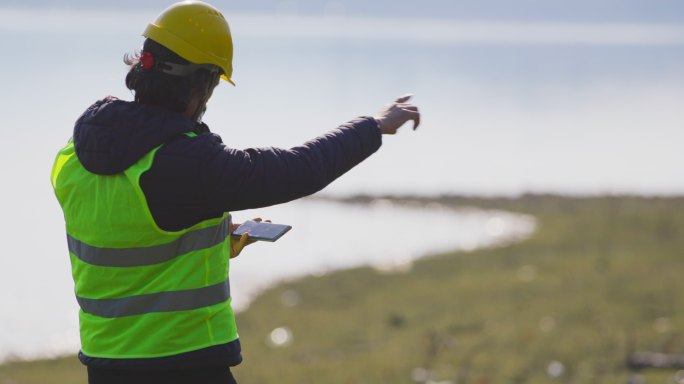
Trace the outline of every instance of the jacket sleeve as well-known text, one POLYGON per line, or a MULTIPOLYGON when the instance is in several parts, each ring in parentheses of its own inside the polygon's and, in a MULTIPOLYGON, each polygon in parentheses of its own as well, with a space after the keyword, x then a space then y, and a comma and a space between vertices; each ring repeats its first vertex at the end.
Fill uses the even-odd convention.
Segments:
POLYGON ((213 209, 221 211, 232 211, 264 207, 286 202, 312 194, 320 190, 361 162, 375 152, 381 145, 381 133, 374 118, 367 117, 353 120, 325 134, 296 147, 288 149, 274 148, 259 148, 240 150, 229 148, 222 144, 216 145, 206 157, 206 163, 201 165, 202 179, 208 205, 213 209))

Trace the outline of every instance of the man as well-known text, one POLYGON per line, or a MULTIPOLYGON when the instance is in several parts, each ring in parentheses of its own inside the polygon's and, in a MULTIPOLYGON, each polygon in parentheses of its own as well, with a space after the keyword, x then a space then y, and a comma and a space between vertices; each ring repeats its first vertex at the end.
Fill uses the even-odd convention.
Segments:
POLYGON ((227 147, 200 119, 220 78, 232 83, 232 41, 228 24, 218 9, 200 1, 187 1, 170 6, 142 33, 146 38, 141 52, 124 60, 131 66, 125 84, 136 94, 133 103, 107 97, 88 108, 75 124, 72 140, 58 153, 50 180, 64 212, 76 296, 81 309, 79 314, 82 348, 78 358, 88 367, 89 383, 235 383, 229 368, 242 361, 236 324, 231 306, 228 272, 230 257, 236 257, 249 241, 247 234, 232 243, 229 235, 233 228, 228 211, 263 207, 290 201, 318 191, 375 152, 381 146, 381 134, 393 134, 410 119, 418 126, 420 115, 416 107, 408 103, 409 96, 400 97, 376 116, 355 119, 302 145, 291 149, 269 148, 238 150, 227 147))

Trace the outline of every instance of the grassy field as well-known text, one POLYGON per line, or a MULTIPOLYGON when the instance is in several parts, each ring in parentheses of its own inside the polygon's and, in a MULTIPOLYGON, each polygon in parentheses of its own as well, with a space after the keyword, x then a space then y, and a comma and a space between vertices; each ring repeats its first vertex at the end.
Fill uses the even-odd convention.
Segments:
MULTIPOLYGON (((453 197, 434 199, 409 199, 416 204, 438 201, 447 205, 492 208, 532 214, 538 219, 537 232, 527 241, 504 247, 436 255, 416 262, 408 272, 387 274, 366 267, 285 283, 262 294, 238 320, 246 362, 233 370, 240 383, 576 383, 625 383, 632 374, 626 367, 626 357, 635 350, 684 354, 684 277, 684 198, 650 198, 626 197, 577 198, 527 195, 514 199, 484 199, 453 197)), ((85 371, 73 357, 61 360, 11 364, 0 367, 0 384, 59 383, 85 383, 85 371)), ((674 383, 675 370, 645 370, 638 373, 644 383, 674 383)), ((368 198, 354 198, 355 203, 364 203, 368 198)))

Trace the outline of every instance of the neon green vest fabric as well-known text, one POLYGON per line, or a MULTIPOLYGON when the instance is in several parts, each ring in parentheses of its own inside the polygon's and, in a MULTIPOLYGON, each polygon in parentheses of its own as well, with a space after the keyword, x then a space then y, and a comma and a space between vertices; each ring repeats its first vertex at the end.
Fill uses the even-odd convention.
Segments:
POLYGON ((82 351, 86 356, 106 358, 144 358, 170 356, 236 340, 238 335, 231 303, 228 277, 230 253, 230 215, 204 221, 182 231, 170 232, 160 229, 154 221, 139 183, 140 176, 151 167, 157 147, 124 172, 114 175, 99 175, 88 172, 77 158, 72 142, 58 153, 52 172, 51 182, 64 214, 76 296, 81 309, 79 314, 82 351))

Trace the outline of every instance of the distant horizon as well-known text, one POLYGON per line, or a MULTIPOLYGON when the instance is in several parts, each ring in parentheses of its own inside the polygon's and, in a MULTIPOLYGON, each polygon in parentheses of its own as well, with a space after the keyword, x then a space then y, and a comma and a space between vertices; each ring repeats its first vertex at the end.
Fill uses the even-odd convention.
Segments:
MULTIPOLYGON (((390 2, 357 0, 335 1, 305 0, 253 0, 251 1, 208 1, 227 14, 234 12, 252 12, 274 14, 333 15, 388 17, 408 17, 469 20, 536 21, 605 22, 659 22, 680 23, 684 22, 684 2, 673 0, 554 0, 517 0, 514 5, 510 0, 482 0, 478 1, 458 0, 424 0, 420 2, 400 0, 390 2)), ((142 4, 138 1, 130 0, 122 0, 115 3, 107 2, 94 2, 86 0, 0 0, 0 7, 66 9, 147 10, 158 12, 175 2, 164 0, 149 0, 142 4)))

